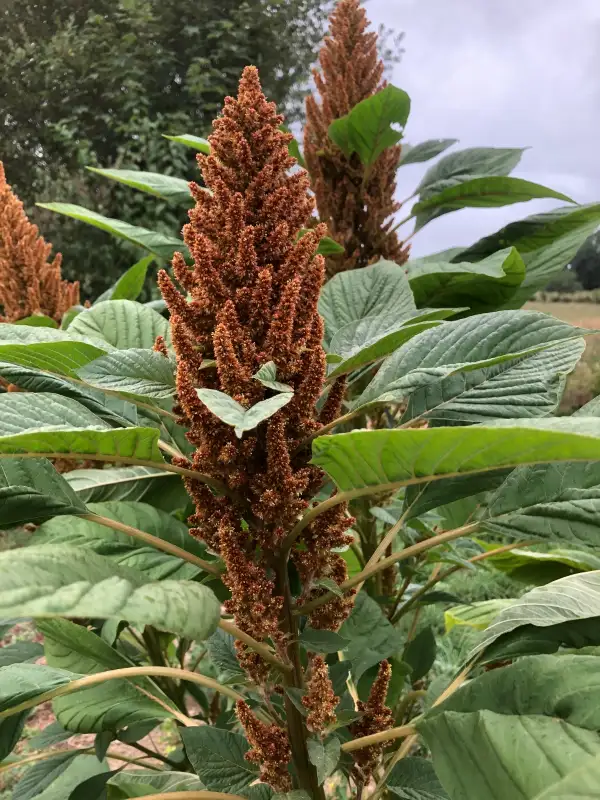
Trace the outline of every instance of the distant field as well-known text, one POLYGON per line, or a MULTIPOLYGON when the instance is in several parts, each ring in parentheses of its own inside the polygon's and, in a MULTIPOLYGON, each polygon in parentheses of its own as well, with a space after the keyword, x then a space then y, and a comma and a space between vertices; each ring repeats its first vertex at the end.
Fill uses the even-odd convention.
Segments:
MULTIPOLYGON (((569 377, 560 410, 564 413, 568 413, 582 406, 600 393, 600 335, 587 337, 586 349, 581 360, 574 371, 569 377)), ((535 310, 550 314, 568 323, 594 329, 600 329, 600 304, 587 303, 541 302, 531 302, 526 305, 527 309, 535 310)))
POLYGON ((593 328, 600 328, 600 304, 589 303, 539 302, 530 302, 524 307, 527 309, 535 310, 550 314, 568 323, 593 328))

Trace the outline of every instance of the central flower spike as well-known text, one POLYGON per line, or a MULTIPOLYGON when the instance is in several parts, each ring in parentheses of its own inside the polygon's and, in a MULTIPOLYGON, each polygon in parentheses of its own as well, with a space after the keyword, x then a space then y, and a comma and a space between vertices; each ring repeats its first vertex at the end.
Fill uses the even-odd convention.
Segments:
MULTIPOLYGON (((289 171, 297 164, 287 151, 291 135, 280 130, 282 118, 262 93, 256 68, 245 68, 236 98, 227 97, 222 114, 213 124, 210 155, 197 157, 206 188, 190 184, 196 204, 182 233, 195 265, 189 268, 182 253, 174 255, 173 272, 181 292, 164 270, 158 280, 171 315, 172 338, 178 361, 177 380, 178 409, 189 428, 188 439, 197 448, 191 460, 192 468, 224 483, 228 492, 217 497, 201 481, 187 480, 187 488, 196 505, 192 532, 220 554, 226 565, 224 580, 232 594, 227 606, 239 627, 258 640, 269 638, 285 658, 286 636, 281 617, 284 602, 280 576, 287 557, 280 546, 323 482, 323 473, 308 464, 309 453, 298 445, 322 426, 316 404, 324 389, 325 356, 321 343, 324 326, 316 308, 324 276, 324 261, 316 252, 323 230, 320 226, 301 236, 314 208, 305 171, 289 171), (275 393, 253 376, 270 361, 277 367, 277 379, 293 390, 292 400, 269 419, 240 438, 201 402, 197 388, 219 389, 247 409, 275 393)), ((350 520, 343 505, 308 526, 291 554, 301 575, 303 600, 324 593, 317 580, 326 576, 340 583, 346 578, 345 562, 330 549, 345 544, 350 520)), ((336 598, 314 612, 313 624, 336 628, 347 615, 353 602, 350 597, 336 598)), ((268 666, 242 645, 238 649, 240 660, 256 682, 266 681, 268 666)), ((341 402, 340 392, 332 392, 321 413, 329 418, 336 415, 341 402)))

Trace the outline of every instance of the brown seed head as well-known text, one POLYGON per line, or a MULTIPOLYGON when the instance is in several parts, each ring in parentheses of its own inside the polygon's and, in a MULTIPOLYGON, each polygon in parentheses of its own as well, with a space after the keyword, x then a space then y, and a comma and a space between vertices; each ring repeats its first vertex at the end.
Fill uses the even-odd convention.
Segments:
POLYGON ((291 759, 291 749, 287 734, 283 729, 274 724, 268 725, 259 720, 244 701, 236 701, 236 712, 239 720, 252 747, 245 755, 246 759, 260 766, 260 778, 277 792, 285 793, 291 790, 292 786, 288 766, 291 759))
POLYGON ((317 733, 322 733, 328 725, 336 721, 335 709, 340 699, 334 693, 327 665, 322 656, 316 654, 312 659, 310 667, 310 677, 308 681, 306 694, 302 697, 302 705, 309 710, 306 722, 308 730, 317 733))
MULTIPOLYGON (((381 661, 377 677, 372 686, 367 702, 358 701, 358 709, 362 714, 361 719, 351 725, 349 729, 355 738, 366 736, 387 730, 393 726, 393 712, 386 704, 387 694, 392 673, 391 664, 387 661, 381 661)), ((352 755, 355 763, 355 771, 360 780, 365 781, 369 779, 378 763, 383 751, 383 745, 375 745, 353 751, 352 755)))

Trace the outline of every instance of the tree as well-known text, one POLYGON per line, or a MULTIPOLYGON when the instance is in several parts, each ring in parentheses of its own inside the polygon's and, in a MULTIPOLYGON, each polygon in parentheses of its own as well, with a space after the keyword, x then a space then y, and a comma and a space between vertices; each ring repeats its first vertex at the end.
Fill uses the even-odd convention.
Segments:
MULTIPOLYGON (((321 0, 197 0, 66 0, 57 5, 53 0, 19 3, 15 0, 4 0, 2 12, 3 44, 0 55, 0 96, 4 99, 0 121, 1 155, 8 179, 31 213, 33 203, 59 194, 72 202, 94 206, 109 216, 125 216, 132 223, 173 229, 185 222, 185 210, 162 203, 157 208, 117 187, 102 188, 94 175, 81 175, 82 166, 125 166, 195 176, 193 156, 161 138, 160 134, 205 133, 224 96, 235 93, 237 79, 244 65, 252 63, 260 68, 265 89, 292 121, 301 114, 302 93, 322 30, 328 3, 321 0)), ((81 277, 84 292, 98 292, 135 260, 133 252, 124 245, 107 241, 103 235, 92 231, 85 240, 73 235, 73 224, 36 211, 31 217, 63 253, 65 275, 81 277)))

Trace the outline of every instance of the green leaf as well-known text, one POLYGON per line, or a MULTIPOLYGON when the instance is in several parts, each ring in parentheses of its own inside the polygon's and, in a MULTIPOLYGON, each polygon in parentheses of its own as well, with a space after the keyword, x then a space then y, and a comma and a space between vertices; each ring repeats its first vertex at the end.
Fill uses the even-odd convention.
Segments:
POLYGON ((525 148, 497 148, 475 147, 454 152, 441 159, 434 165, 428 169, 420 183, 417 190, 422 196, 440 191, 441 185, 450 185, 465 181, 474 176, 507 176, 519 163, 525 148))
POLYGON ((73 677, 71 672, 31 663, 21 663, 19 664, 11 664, 0 668, 0 711, 4 711, 38 696, 46 692, 51 691, 65 685, 71 681, 73 677))
POLYGON ((154 256, 150 255, 141 259, 126 271, 118 280, 111 290, 110 300, 128 300, 135 301, 142 291, 149 267, 154 262, 154 256))
POLYGON ((410 286, 418 306, 439 307, 466 306, 474 313, 493 311, 508 301, 525 277, 525 265, 516 248, 506 248, 475 264, 467 262, 457 263, 417 259, 406 264, 410 286))
POLYGON ((120 772, 109 779, 107 787, 109 800, 128 800, 132 798, 143 797, 150 794, 163 793, 175 793, 187 791, 202 790, 204 787, 197 777, 188 773, 180 772, 159 772, 147 770, 135 769, 120 772))
POLYGON ((210 144, 206 139, 190 134, 183 134, 174 136, 163 134, 163 137, 167 139, 207 154, 210 154, 210 144))
POLYGON ((29 711, 25 711, 18 714, 12 715, 6 718, 0 719, 0 762, 4 760, 12 752, 19 742, 22 734, 25 723, 29 715, 29 711))
POLYGON ((486 630, 502 611, 511 607, 515 601, 511 599, 500 598, 480 601, 468 604, 455 606, 445 611, 444 616, 445 627, 447 632, 456 626, 467 626, 479 630, 486 630))
POLYGON ((63 476, 84 503, 93 502, 101 502, 113 500, 134 501, 139 501, 143 499, 154 501, 157 495, 162 495, 172 487, 181 483, 180 476, 166 474, 163 470, 146 467, 133 466, 129 467, 98 469, 82 469, 70 471, 63 476))
POLYGON ((2 511, 0 527, 10 527, 58 515, 86 513, 86 506, 63 477, 58 473, 50 462, 41 458, 17 458, 5 460, 0 471, 0 504, 2 511))
MULTIPOLYGON (((409 320, 405 322, 390 314, 362 318, 364 319, 350 323, 336 333, 330 345, 331 351, 340 356, 342 360, 334 364, 332 371, 327 375, 330 380, 353 371, 363 366, 384 358, 414 337, 431 327, 435 327, 441 324, 441 319, 424 319, 416 321, 409 320)), ((455 313, 453 309, 440 310, 443 316, 455 313)), ((435 313, 423 316, 435 316, 435 313)))
MULTIPOLYGON (((539 585, 548 583, 579 571, 600 570, 600 556, 584 551, 560 549, 554 549, 547 552, 541 552, 523 549, 519 549, 501 553, 486 559, 489 565, 509 575, 513 578, 531 585, 539 585)), ((548 536, 553 539, 561 537, 551 531, 548 536)), ((490 550, 494 549, 496 545, 486 544, 485 548, 490 550)), ((597 543, 597 535, 591 545, 597 543)), ((541 503, 542 509, 545 504, 541 503)))
POLYGON ((275 414, 281 408, 287 404, 294 397, 292 392, 284 392, 262 401, 247 409, 226 394, 217 390, 205 389, 196 389, 199 398, 215 416, 227 424, 233 426, 237 437, 241 438, 244 432, 256 428, 259 424, 275 414))
POLYGON ((79 378, 95 388, 132 394, 157 399, 166 399, 175 393, 175 362, 160 353, 147 349, 131 348, 110 353, 89 363, 78 372, 79 378))
POLYGON ((107 796, 107 791, 106 787, 109 780, 113 775, 117 774, 121 771, 122 767, 118 767, 120 768, 91 777, 79 784, 71 793, 68 800, 106 800, 107 796))
POLYGON ((115 460, 132 458, 162 462, 162 457, 157 447, 158 429, 137 427, 114 429, 75 400, 40 391, 37 395, 12 393, 2 396, 0 403, 2 411, 0 422, 0 453, 9 454, 25 453, 51 456, 59 454, 78 454, 82 457, 114 456, 115 460))
POLYGON ((0 647, 0 667, 23 663, 36 660, 43 655, 43 648, 39 643, 27 641, 17 641, 14 644, 0 647))
POLYGON ((413 146, 402 144, 402 154, 398 166, 403 166, 407 164, 425 162, 439 155, 458 141, 457 139, 431 139, 413 146))
POLYGON ((451 185, 434 194, 429 194, 413 206, 412 213, 416 218, 416 231, 436 217, 453 210, 469 207, 499 207, 538 198, 553 198, 569 202, 574 202, 571 198, 560 192, 544 186, 518 178, 499 176, 477 176, 456 185, 451 185))
POLYGON ((369 668, 401 650, 405 635, 393 627, 376 601, 369 597, 365 591, 361 591, 357 596, 356 601, 351 614, 341 627, 339 633, 350 642, 344 650, 346 660, 352 663, 352 677, 357 681, 369 668))
MULTIPOLYGON (((288 151, 289 155, 296 159, 298 165, 304 169, 306 169, 306 163, 301 151, 299 143, 297 139, 294 137, 288 142, 288 151)), ((292 133, 289 128, 285 125, 281 125, 280 128, 283 131, 287 133, 292 133)))
POLYGON ((431 761, 418 757, 408 757, 398 762, 393 768, 386 781, 386 789, 401 800, 449 800, 436 774, 431 761))
POLYGON ((318 653, 334 653, 343 650, 349 644, 349 640, 338 633, 306 627, 300 635, 299 639, 300 643, 306 650, 318 653))
POLYGON ((349 323, 369 316, 396 313, 399 317, 407 319, 417 313, 413 295, 404 269, 393 262, 383 260, 371 266, 351 271, 340 272, 324 285, 319 300, 319 312, 324 319, 326 329, 325 336, 326 341, 330 341, 338 330, 349 323))
MULTIPOLYGON (((101 555, 111 558, 116 564, 138 570, 149 580, 161 580, 166 578, 191 579, 199 575, 199 568, 176 557, 144 544, 130 536, 87 519, 75 516, 70 516, 50 520, 42 524, 32 536, 30 543, 36 545, 68 545, 91 550, 101 555)), ((120 501, 121 502, 89 503, 87 511, 139 529, 201 557, 206 557, 206 551, 200 542, 190 535, 187 526, 169 514, 145 503, 120 501)))
POLYGON ((53 722, 42 730, 42 731, 29 740, 29 746, 33 749, 46 749, 70 739, 72 735, 71 731, 67 731, 57 722, 53 722))
POLYGON ((345 252, 344 247, 330 237, 325 236, 320 239, 316 254, 325 256, 338 255, 345 252))
POLYGON ((288 384, 282 383, 276 380, 277 374, 277 368, 274 362, 270 361, 261 366, 259 370, 255 373, 253 377, 266 387, 278 392, 291 392, 294 390, 288 384))
POLYGON ((82 221, 142 248, 165 260, 170 260, 175 251, 187 252, 185 246, 180 239, 173 237, 141 227, 135 226, 117 219, 106 217, 93 211, 77 205, 65 203, 36 203, 39 207, 82 221))
POLYGON ((91 778, 109 770, 105 762, 99 762, 95 756, 89 755, 79 755, 68 753, 39 763, 30 768, 14 790, 13 795, 13 800, 29 800, 33 798, 44 800, 65 800, 81 784, 91 778))
POLYGON ((216 666, 219 673, 220 680, 230 683, 246 683, 247 677, 238 660, 234 644, 234 638, 229 634, 218 628, 207 641, 208 652, 212 662, 216 666))
POLYGON ((59 327, 55 320, 43 314, 34 314, 34 315, 15 321, 14 324, 36 327, 44 327, 56 329, 59 327))
POLYGON ((600 616, 600 571, 593 571, 569 576, 533 589, 525 594, 504 611, 500 613, 486 631, 477 647, 476 652, 481 652, 491 645, 502 636, 524 626, 543 628, 594 618, 600 616))
POLYGON ((188 638, 205 639, 215 630, 220 617, 220 604, 210 589, 197 583, 186 581, 167 580, 156 582, 148 581, 142 573, 116 565, 113 561, 90 551, 71 546, 51 544, 0 553, 0 566, 5 576, 0 593, 0 617, 87 617, 104 619, 119 618, 140 625, 150 625, 188 638))
POLYGON ((120 350, 133 348, 152 349, 157 336, 162 336, 168 344, 170 340, 170 329, 168 321, 157 312, 147 306, 128 300, 113 300, 99 303, 88 310, 79 314, 69 327, 69 333, 72 338, 79 335, 95 337, 108 343, 120 350))
POLYGON ((433 665, 436 656, 437 646, 435 636, 431 627, 426 627, 417 634, 405 647, 402 660, 411 667, 411 678, 413 682, 417 681, 424 677, 429 671, 433 665))
POLYGON ((233 732, 206 726, 184 728, 181 733, 186 753, 194 769, 204 785, 209 790, 230 793, 239 793, 256 780, 258 776, 258 767, 244 758, 250 748, 245 738, 233 732))
POLYGON ((46 371, 60 375, 75 377, 78 368, 103 355, 111 348, 100 339, 73 336, 71 332, 57 331, 45 328, 35 328, 4 324, 0 327, 0 361, 46 371))
POLYGON ((410 112, 410 99, 406 92, 390 84, 383 89, 355 105, 349 114, 331 123, 328 130, 329 138, 348 156, 357 151, 363 164, 367 166, 375 162, 384 150, 398 143, 403 135, 391 125, 397 124, 404 128, 410 112))
POLYGON ((314 737, 309 737, 306 744, 310 763, 314 765, 316 769, 318 786, 320 785, 333 773, 337 766, 341 753, 341 742, 335 737, 331 737, 325 742, 318 738, 314 737))
POLYGON ((191 205, 192 200, 188 182, 183 179, 159 173, 128 169, 101 169, 87 166, 88 170, 103 177, 110 179, 154 196, 177 203, 186 202, 191 205))
POLYGON ((484 797, 488 800, 535 800, 541 792, 562 780, 564 776, 588 763, 592 757, 600 752, 598 733, 580 728, 559 719, 537 715, 506 715, 484 710, 470 713, 446 712, 420 724, 419 729, 432 752, 434 767, 444 787, 452 800, 478 800, 484 797))
POLYGON ((285 793, 281 793, 273 794, 271 800, 311 800, 310 796, 306 791, 302 790, 292 790, 285 793))
POLYGON ((600 424, 597 420, 560 418, 527 420, 500 420, 493 424, 475 426, 421 429, 357 431, 318 438, 313 442, 313 463, 326 471, 341 491, 357 497, 451 477, 471 475, 524 464, 597 459, 600 424))
MULTIPOLYGON (((169 700, 148 678, 137 678, 132 680, 109 680, 104 683, 53 699, 53 709, 59 722, 65 729, 77 733, 115 732, 128 726, 151 721, 157 722, 173 717, 166 709, 146 696, 140 689, 159 697, 166 706, 172 705, 169 700)), ((98 636, 82 626, 63 619, 38 620, 38 628, 44 636, 44 649, 47 663, 50 667, 86 675, 129 667, 131 663, 98 636)))
POLYGON ((521 253, 526 265, 526 276, 520 288, 510 301, 510 307, 518 308, 538 290, 542 288, 570 262, 586 239, 593 233, 600 223, 600 203, 574 208, 570 206, 562 207, 546 212, 527 217, 504 227, 497 232, 482 239, 469 248, 455 255, 455 259, 461 261, 477 261, 504 247, 513 246, 521 253))
MULTIPOLYGON (((353 404, 354 409, 372 403, 401 402, 415 390, 440 382, 447 376, 485 368, 507 361, 510 368, 515 366, 514 358, 530 355, 561 342, 584 335, 586 330, 568 325, 551 316, 531 311, 504 311, 469 317, 456 321, 451 321, 422 333, 386 359, 371 382, 353 404)), ((485 373, 479 377, 487 378, 485 373)))

